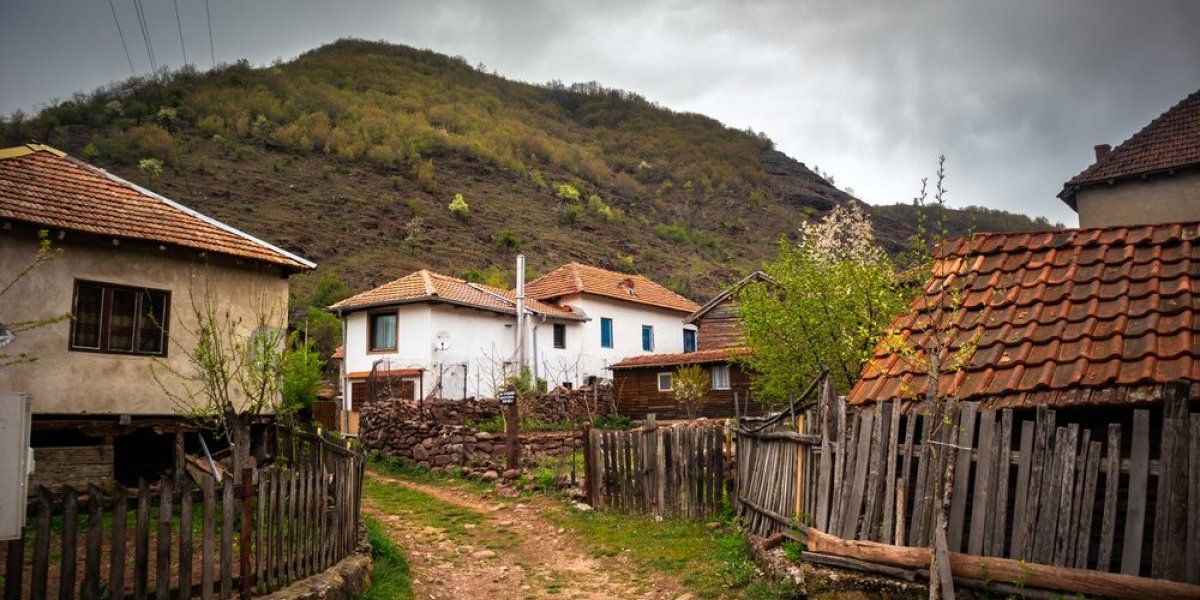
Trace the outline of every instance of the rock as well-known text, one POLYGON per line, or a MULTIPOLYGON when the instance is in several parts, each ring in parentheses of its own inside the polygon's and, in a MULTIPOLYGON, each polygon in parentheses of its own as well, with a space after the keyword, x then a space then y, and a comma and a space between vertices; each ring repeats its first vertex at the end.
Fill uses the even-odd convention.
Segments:
POLYGON ((476 440, 489 440, 493 439, 493 435, 488 432, 477 432, 474 436, 476 440))
POLYGON ((718 522, 710 522, 706 524, 706 526, 709 530, 716 530, 722 527, 722 524, 718 522))
POLYGON ((571 505, 576 509, 583 512, 588 512, 593 510, 593 507, 587 504, 579 502, 576 502, 571 505))
POLYGON ((494 470, 488 470, 481 475, 481 480, 485 482, 493 482, 499 479, 499 474, 494 470))
POLYGON ((496 557, 496 553, 491 550, 479 550, 471 554, 472 558, 479 559, 487 559, 496 557))
POLYGON ((518 470, 514 469, 508 469, 503 472, 502 478, 506 480, 513 480, 519 477, 520 474, 518 470))
POLYGON ((694 596, 690 593, 686 593, 676 598, 675 600, 693 600, 694 596))

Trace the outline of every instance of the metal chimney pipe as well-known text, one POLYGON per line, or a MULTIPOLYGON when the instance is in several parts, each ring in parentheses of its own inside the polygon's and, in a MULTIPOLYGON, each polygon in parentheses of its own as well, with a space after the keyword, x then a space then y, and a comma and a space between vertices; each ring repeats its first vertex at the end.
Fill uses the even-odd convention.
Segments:
POLYGON ((525 332, 526 326, 525 303, 525 257, 519 253, 516 258, 516 307, 517 317, 516 336, 517 364, 517 376, 523 375, 526 365, 526 343, 527 337, 525 332))

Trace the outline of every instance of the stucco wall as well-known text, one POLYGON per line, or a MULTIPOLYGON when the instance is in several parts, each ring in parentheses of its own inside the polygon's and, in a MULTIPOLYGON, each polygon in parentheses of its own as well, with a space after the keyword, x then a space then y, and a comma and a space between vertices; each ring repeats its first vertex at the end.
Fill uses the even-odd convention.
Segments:
POLYGON ((607 366, 628 357, 649 354, 683 352, 683 334, 685 313, 591 295, 581 295, 562 299, 561 303, 580 307, 590 320, 581 325, 579 334, 581 338, 580 371, 584 377, 593 376, 612 378, 607 366), (601 347, 601 321, 603 317, 611 318, 613 322, 613 349, 601 347), (655 342, 652 352, 643 351, 641 329, 643 324, 654 326, 655 342))
MULTIPOLYGON (((38 267, 0 299, 0 320, 10 323, 44 318, 71 312, 75 279, 170 291, 168 357, 160 357, 69 351, 70 322, 63 322, 18 334, 17 340, 2 351, 12 354, 30 352, 37 361, 0 368, 0 391, 28 392, 31 396, 35 414, 106 414, 165 415, 174 413, 176 406, 152 376, 151 365, 158 361, 186 374, 192 371, 185 352, 195 346, 197 326, 192 299, 203 299, 205 281, 217 308, 242 321, 243 334, 252 329, 258 306, 272 315, 278 327, 285 326, 288 283, 277 268, 246 261, 243 266, 219 257, 207 261, 198 255, 127 243, 117 247, 80 234, 71 234, 54 244, 63 250, 62 255, 38 267)), ((0 282, 8 283, 34 256, 38 243, 32 232, 19 230, 0 231, 0 282)), ((176 391, 181 390, 178 379, 161 370, 163 382, 176 391)))
POLYGON ((1160 175, 1144 180, 1119 181, 1113 185, 1093 185, 1079 191, 1076 196, 1080 226, 1084 228, 1147 224, 1190 222, 1200 221, 1200 172, 1193 171, 1169 175, 1160 175))

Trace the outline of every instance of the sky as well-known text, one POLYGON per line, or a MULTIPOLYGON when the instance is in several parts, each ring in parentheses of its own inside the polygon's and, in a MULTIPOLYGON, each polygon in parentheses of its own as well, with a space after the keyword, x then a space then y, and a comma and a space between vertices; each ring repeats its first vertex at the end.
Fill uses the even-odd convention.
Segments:
MULTIPOLYGON (((1119 144, 1200 85, 1200 2, 1079 0, 805 1, 722 2, 717 0, 568 2, 560 0, 489 1, 267 0, 140 0, 157 64, 178 68, 186 60, 200 69, 244 58, 261 66, 345 37, 395 42, 461 56, 509 78, 538 83, 591 81, 636 92, 671 109, 707 114, 735 128, 766 132, 781 151, 834 177, 836 184, 870 203, 909 201, 935 169, 939 154, 947 157, 948 202, 955 206, 978 205, 1042 216, 1074 227, 1076 215, 1055 197, 1064 182, 1092 162, 1095 143, 1119 144)), ((0 0, 0 114, 30 110, 150 69, 134 1, 0 0), (117 22, 130 52, 127 59, 117 22)))

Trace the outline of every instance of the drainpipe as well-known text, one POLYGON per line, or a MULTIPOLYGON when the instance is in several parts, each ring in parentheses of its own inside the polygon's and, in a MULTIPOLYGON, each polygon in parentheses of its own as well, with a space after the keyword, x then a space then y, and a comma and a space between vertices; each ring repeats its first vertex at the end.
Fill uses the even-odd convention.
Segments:
POLYGON ((515 293, 517 318, 516 335, 517 365, 518 377, 523 373, 526 366, 526 343, 527 339, 525 329, 526 318, 525 311, 525 258, 523 254, 518 254, 516 258, 516 295, 515 293))

